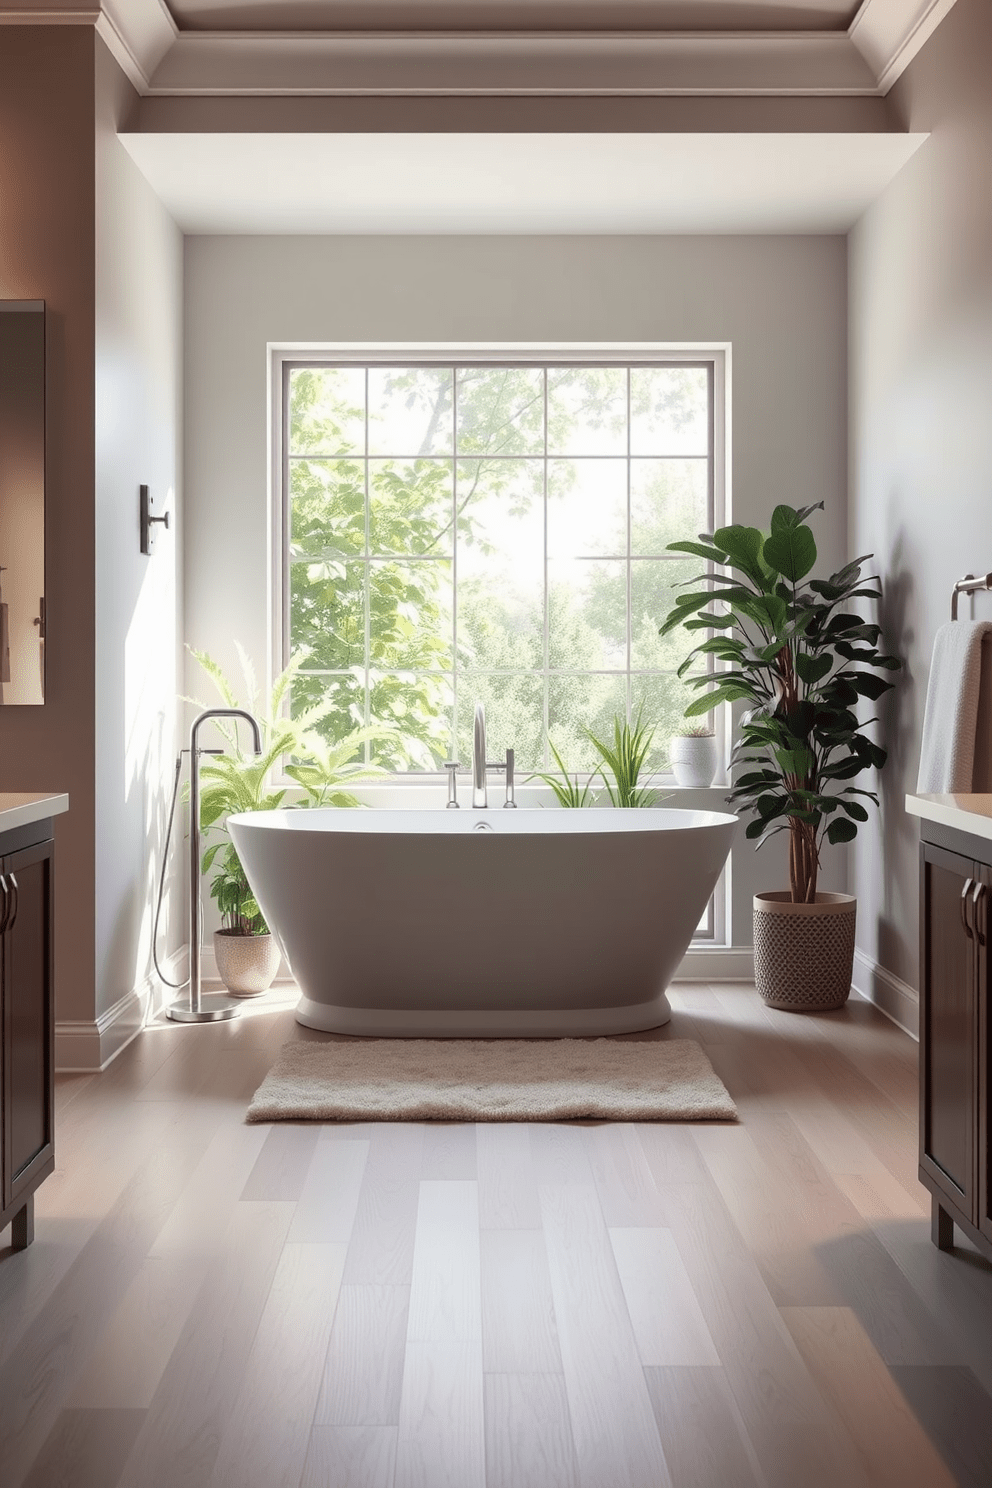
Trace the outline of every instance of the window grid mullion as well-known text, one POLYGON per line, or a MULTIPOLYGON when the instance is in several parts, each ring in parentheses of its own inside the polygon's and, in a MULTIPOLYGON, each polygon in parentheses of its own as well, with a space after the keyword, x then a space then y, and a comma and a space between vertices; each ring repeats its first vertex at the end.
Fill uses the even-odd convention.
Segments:
MULTIPOLYGON (((549 413, 551 362, 541 364, 543 442, 542 449, 543 630, 542 641, 542 768, 549 768, 550 684, 554 677, 622 676, 625 714, 629 722, 632 716, 635 678, 676 676, 673 670, 633 667, 633 563, 679 563, 681 554, 632 554, 632 371, 636 365, 668 367, 707 365, 708 454, 661 456, 657 459, 705 460, 707 468, 707 507, 710 527, 714 519, 715 472, 714 445, 714 369, 704 358, 690 362, 614 362, 595 365, 624 366, 626 407, 625 469, 626 473, 625 551, 622 555, 589 554, 588 559, 622 561, 625 566, 625 665, 621 673, 608 668, 551 668, 550 657, 549 452, 549 413)), ((410 564, 448 561, 426 554, 373 554, 371 539, 370 378, 374 358, 363 363, 364 397, 364 553, 344 559, 345 563, 359 562, 363 575, 364 644, 364 722, 371 723, 371 574, 373 562, 401 559, 410 564)), ((457 749, 461 667, 458 651, 459 615, 459 537, 457 521, 459 495, 458 364, 444 363, 451 376, 452 430, 452 478, 451 482, 452 658, 450 673, 452 708, 450 734, 453 754, 457 749)), ((352 458, 343 454, 322 456, 311 451, 298 454, 291 449, 291 373, 295 365, 335 365, 335 362, 285 364, 284 401, 283 479, 286 496, 283 521, 284 547, 283 573, 284 651, 291 651, 291 568, 313 562, 316 555, 291 556, 292 504, 290 477, 294 461, 352 458)), ((479 668, 479 676, 518 676, 518 669, 479 668)), ((349 676, 348 670, 320 669, 306 675, 349 676)), ((372 746, 366 741, 363 752, 367 764, 372 758, 372 746)), ((493 456, 492 460, 518 460, 520 455, 493 456)), ((617 459, 615 455, 592 456, 589 461, 617 459)), ((446 675, 427 668, 423 675, 446 675)), ((594 364, 583 359, 576 367, 594 364)), ((533 366, 529 361, 512 365, 533 366)), ((407 458, 390 454, 389 459, 407 458)))
POLYGON ((548 547, 548 368, 544 367, 543 442, 543 652, 542 705, 542 769, 547 772, 550 767, 550 754, 548 740, 550 721, 550 603, 548 547))

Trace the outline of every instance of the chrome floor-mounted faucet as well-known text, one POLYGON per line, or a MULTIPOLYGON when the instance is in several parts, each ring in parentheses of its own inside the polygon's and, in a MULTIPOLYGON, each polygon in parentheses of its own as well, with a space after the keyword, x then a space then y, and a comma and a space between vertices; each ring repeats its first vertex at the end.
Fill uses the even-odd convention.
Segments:
POLYGON ((213 1022, 237 1017, 241 1010, 240 1004, 230 999, 212 996, 207 1007, 201 994, 201 939, 199 901, 200 879, 200 834, 199 755, 204 752, 198 745, 198 732, 203 723, 213 718, 226 717, 245 719, 252 731, 255 755, 262 755, 261 731, 255 718, 247 710, 232 708, 218 708, 204 711, 193 722, 190 735, 190 833, 189 990, 189 1004, 172 1003, 166 1010, 170 1019, 185 1023, 213 1022))

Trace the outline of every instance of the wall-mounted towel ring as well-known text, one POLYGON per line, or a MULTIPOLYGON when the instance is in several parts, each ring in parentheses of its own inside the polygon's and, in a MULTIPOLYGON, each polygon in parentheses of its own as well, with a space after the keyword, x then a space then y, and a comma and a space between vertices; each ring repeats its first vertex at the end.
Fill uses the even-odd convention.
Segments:
POLYGON ((958 599, 960 594, 971 594, 976 592, 992 590, 992 572, 977 577, 971 574, 966 575, 957 581, 952 592, 951 603, 951 621, 958 620, 958 599))

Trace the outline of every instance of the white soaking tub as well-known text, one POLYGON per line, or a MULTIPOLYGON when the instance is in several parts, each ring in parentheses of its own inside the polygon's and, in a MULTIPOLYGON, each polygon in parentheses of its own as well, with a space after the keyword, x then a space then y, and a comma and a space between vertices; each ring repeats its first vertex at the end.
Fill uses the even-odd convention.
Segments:
POLYGON ((725 813, 675 809, 370 810, 329 808, 248 813, 229 818, 230 832, 266 919, 303 993, 295 1017, 306 1026, 339 1033, 391 1036, 557 1036, 617 1034, 657 1026, 671 1017, 665 993, 699 922, 729 853, 738 819, 725 813))

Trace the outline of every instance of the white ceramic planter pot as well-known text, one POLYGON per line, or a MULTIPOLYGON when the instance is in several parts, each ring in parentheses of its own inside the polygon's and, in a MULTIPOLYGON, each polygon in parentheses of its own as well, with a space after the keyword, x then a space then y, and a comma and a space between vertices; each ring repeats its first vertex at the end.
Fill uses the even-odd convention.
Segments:
POLYGON ((839 893, 819 892, 813 904, 792 904, 788 890, 758 894, 753 901, 755 986, 768 1006, 791 1011, 824 1011, 838 1008, 845 1003, 850 993, 855 942, 856 901, 853 896, 839 893))
POLYGON ((218 929, 214 934, 214 945, 218 973, 228 991, 235 996, 256 996, 268 990, 278 969, 280 958, 279 948, 271 934, 245 936, 218 929))
POLYGON ((670 760, 678 785, 685 788, 704 789, 712 785, 717 769, 717 744, 715 735, 679 736, 672 739, 670 746, 670 760))

